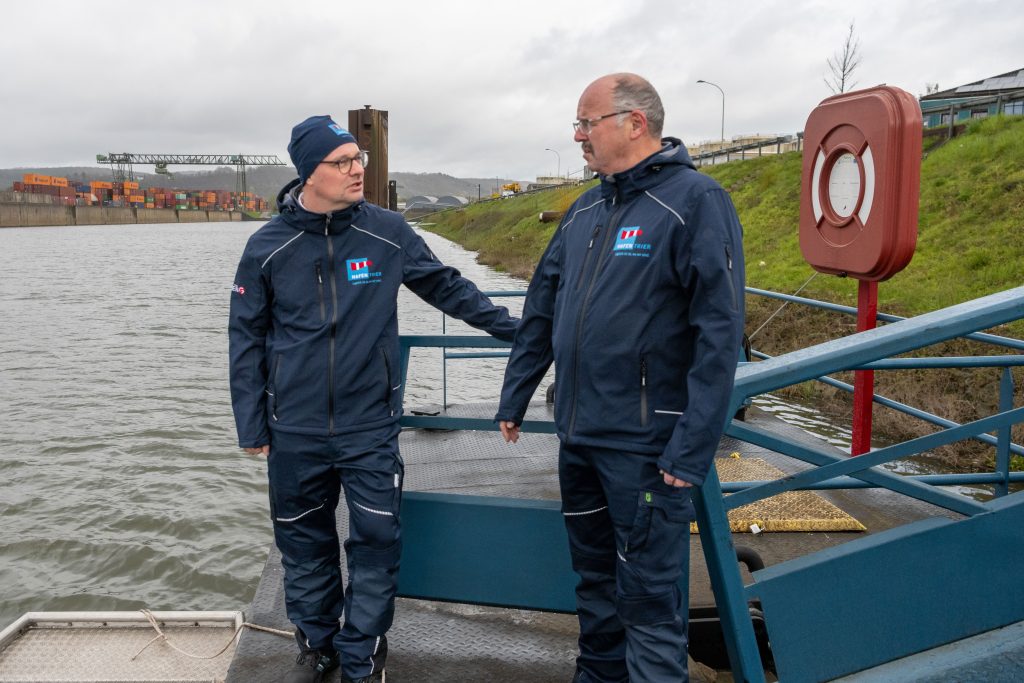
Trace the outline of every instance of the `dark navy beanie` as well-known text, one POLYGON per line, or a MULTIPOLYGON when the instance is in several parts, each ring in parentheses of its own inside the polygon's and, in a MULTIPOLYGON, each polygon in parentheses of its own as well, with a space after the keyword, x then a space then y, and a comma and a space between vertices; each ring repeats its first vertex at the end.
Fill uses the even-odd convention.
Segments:
POLYGON ((288 149, 290 157, 299 174, 302 184, 306 181, 320 162, 341 145, 357 142, 353 135, 333 121, 329 115, 311 116, 294 127, 288 149))

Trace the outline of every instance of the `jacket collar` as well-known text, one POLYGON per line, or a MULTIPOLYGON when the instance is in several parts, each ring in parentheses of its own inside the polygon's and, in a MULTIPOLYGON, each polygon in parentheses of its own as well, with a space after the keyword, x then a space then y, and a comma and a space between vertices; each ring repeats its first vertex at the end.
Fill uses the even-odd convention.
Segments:
POLYGON ((664 178, 663 171, 670 170, 674 172, 686 167, 696 169, 681 141, 675 138, 667 137, 662 139, 662 149, 643 160, 630 169, 608 176, 601 176, 601 196, 615 204, 628 201, 661 182, 664 178))
POLYGON ((281 219, 296 229, 322 234, 326 231, 332 234, 341 232, 350 226, 362 211, 365 200, 361 200, 347 208, 325 214, 308 211, 299 203, 298 198, 302 185, 302 180, 297 178, 282 188, 277 197, 277 202, 281 219))

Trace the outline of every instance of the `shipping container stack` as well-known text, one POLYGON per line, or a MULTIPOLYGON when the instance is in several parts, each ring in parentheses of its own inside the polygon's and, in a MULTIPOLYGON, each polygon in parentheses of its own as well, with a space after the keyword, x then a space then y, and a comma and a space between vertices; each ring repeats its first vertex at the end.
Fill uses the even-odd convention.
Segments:
POLYGON ((30 173, 24 174, 22 182, 13 182, 12 191, 47 196, 47 203, 61 205, 76 205, 76 194, 75 187, 70 184, 67 178, 30 173))
POLYGON ((13 182, 13 191, 48 196, 47 203, 67 205, 104 206, 158 209, 238 211, 251 211, 265 212, 269 210, 269 204, 262 198, 248 192, 241 193, 217 190, 188 190, 153 187, 142 189, 137 181, 112 182, 94 181, 75 185, 66 178, 29 173, 24 175, 22 182, 13 182))

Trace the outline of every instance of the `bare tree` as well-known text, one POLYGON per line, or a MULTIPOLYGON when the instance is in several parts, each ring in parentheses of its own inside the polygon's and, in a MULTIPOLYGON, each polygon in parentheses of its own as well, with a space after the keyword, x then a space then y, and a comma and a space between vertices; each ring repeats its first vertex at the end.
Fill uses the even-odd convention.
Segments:
POLYGON ((833 94, 843 93, 853 88, 857 83, 851 79, 854 72, 861 63, 860 42, 856 36, 854 22, 850 22, 848 33, 841 51, 836 52, 831 58, 827 59, 830 75, 823 78, 826 84, 833 94))

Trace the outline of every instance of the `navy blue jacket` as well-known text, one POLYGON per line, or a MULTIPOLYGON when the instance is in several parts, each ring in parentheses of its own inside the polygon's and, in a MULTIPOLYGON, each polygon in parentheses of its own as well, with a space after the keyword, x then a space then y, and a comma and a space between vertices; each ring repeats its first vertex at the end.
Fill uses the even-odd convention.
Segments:
POLYGON ((530 284, 523 315, 508 364, 497 419, 521 423, 529 401, 552 361, 556 365, 555 420, 559 437, 565 442, 660 455, 659 468, 696 485, 703 482, 725 424, 744 325, 744 268, 741 226, 729 196, 714 180, 696 171, 681 141, 666 138, 662 150, 627 171, 602 179, 599 186, 586 192, 570 207, 543 255, 530 284))
POLYGON ((456 270, 441 263, 400 215, 364 202, 331 214, 316 214, 303 209, 296 200, 297 180, 285 187, 277 199, 282 212, 250 237, 239 264, 231 298, 229 334, 231 394, 240 447, 257 447, 270 442, 269 429, 313 435, 330 435, 376 428, 400 418, 401 371, 397 316, 397 292, 402 284, 442 311, 506 341, 513 340, 516 323, 505 308, 496 306, 456 270))

